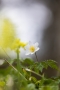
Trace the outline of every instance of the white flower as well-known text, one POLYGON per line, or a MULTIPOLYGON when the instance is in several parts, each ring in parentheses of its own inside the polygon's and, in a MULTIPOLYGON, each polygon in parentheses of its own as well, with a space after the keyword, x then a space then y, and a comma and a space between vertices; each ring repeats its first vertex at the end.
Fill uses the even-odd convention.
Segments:
POLYGON ((7 77, 6 84, 7 86, 11 87, 15 84, 14 83, 13 79, 11 75, 8 75, 7 77))
POLYGON ((27 68, 24 70, 28 71, 32 71, 30 69, 27 68))
POLYGON ((6 60, 0 59, 0 65, 3 65, 5 61, 6 60))
POLYGON ((37 42, 34 44, 30 42, 26 45, 25 50, 26 48, 26 55, 33 54, 37 51, 39 50, 38 44, 39 45, 37 42))

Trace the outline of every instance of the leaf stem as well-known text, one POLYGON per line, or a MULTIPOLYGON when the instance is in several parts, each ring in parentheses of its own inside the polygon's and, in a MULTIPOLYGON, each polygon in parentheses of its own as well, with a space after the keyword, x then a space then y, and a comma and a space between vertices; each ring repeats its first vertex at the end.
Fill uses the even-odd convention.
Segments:
POLYGON ((19 60, 19 55, 18 48, 16 54, 17 52, 17 68, 19 72, 20 63, 19 60))
POLYGON ((7 53, 5 50, 5 49, 2 48, 2 49, 9 58, 11 59, 11 58, 7 53))
POLYGON ((23 75, 23 71, 21 65, 19 55, 19 51, 18 53, 19 49, 18 51, 19 47, 17 50, 17 67, 18 71, 20 71, 23 75))
POLYGON ((36 53, 35 51, 35 56, 38 63, 38 58, 36 53))
POLYGON ((28 80, 16 69, 13 65, 12 65, 5 59, 6 62, 17 72, 18 72, 21 77, 26 81, 28 80))
POLYGON ((43 76, 27 68, 25 68, 25 70, 34 74, 40 77, 41 77, 43 76))
MULTIPOLYGON (((19 57, 19 48, 17 48, 17 53, 16 51, 17 55, 17 67, 19 73, 20 71, 22 75, 23 74, 22 71, 22 69, 19 57)), ((21 85, 22 76, 21 78, 18 72, 18 90, 19 90, 19 89, 21 85)))

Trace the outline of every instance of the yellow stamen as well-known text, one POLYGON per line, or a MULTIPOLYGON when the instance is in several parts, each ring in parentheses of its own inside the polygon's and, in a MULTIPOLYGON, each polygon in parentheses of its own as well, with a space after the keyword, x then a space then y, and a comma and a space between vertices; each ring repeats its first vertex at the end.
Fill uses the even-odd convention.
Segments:
POLYGON ((30 49, 31 52, 34 52, 35 51, 35 47, 33 46, 31 46, 30 49))

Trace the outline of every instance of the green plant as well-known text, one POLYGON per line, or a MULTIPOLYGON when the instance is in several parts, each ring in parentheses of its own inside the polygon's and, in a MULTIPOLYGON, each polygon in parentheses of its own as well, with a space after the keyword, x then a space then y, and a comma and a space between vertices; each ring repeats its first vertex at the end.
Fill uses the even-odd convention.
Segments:
POLYGON ((0 76, 0 87, 4 89, 1 90, 59 90, 58 86, 60 82, 60 77, 48 78, 44 75, 43 69, 47 69, 49 67, 53 69, 59 70, 58 69, 57 62, 53 60, 47 60, 39 62, 36 52, 37 51, 39 50, 38 43, 32 44, 31 42, 27 43, 25 43, 21 41, 18 39, 12 44, 14 45, 10 48, 16 52, 17 58, 13 60, 9 59, 11 60, 6 60, 5 58, 5 60, 9 65, 6 69, 2 70, 1 68, 0 72, 2 77, 3 75, 2 79, 0 76), (30 58, 25 58, 23 61, 20 56, 19 58, 20 51, 20 48, 22 48, 26 51, 27 51, 26 55, 33 54, 35 54, 36 58, 36 62, 30 58), (39 80, 38 80, 36 76, 40 77, 39 78, 39 80))

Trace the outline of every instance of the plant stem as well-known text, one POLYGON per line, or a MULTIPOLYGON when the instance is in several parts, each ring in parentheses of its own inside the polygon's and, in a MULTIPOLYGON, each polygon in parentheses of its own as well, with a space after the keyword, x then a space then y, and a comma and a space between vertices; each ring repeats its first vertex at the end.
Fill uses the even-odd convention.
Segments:
POLYGON ((5 49, 2 48, 2 49, 9 58, 11 59, 11 58, 7 53, 5 50, 5 49))
POLYGON ((26 70, 25 68, 25 70, 34 74, 40 77, 41 77, 43 76, 39 74, 27 68, 26 70))
POLYGON ((28 80, 16 69, 13 65, 12 65, 5 59, 6 62, 17 72, 18 72, 21 77, 26 81, 28 80))
MULTIPOLYGON (((18 47, 17 50, 17 68, 19 73, 20 71, 22 75, 22 70, 19 58, 19 51, 18 53, 19 49, 18 47)), ((22 77, 21 78, 18 72, 18 90, 19 90, 19 89, 21 85, 21 81, 22 77)))
POLYGON ((35 56, 38 63, 38 58, 36 53, 35 51, 35 56))
POLYGON ((20 61, 18 49, 17 52, 17 67, 18 71, 20 71, 23 75, 23 73, 20 61))
POLYGON ((19 58, 19 53, 17 49, 17 68, 19 72, 20 63, 19 58))

